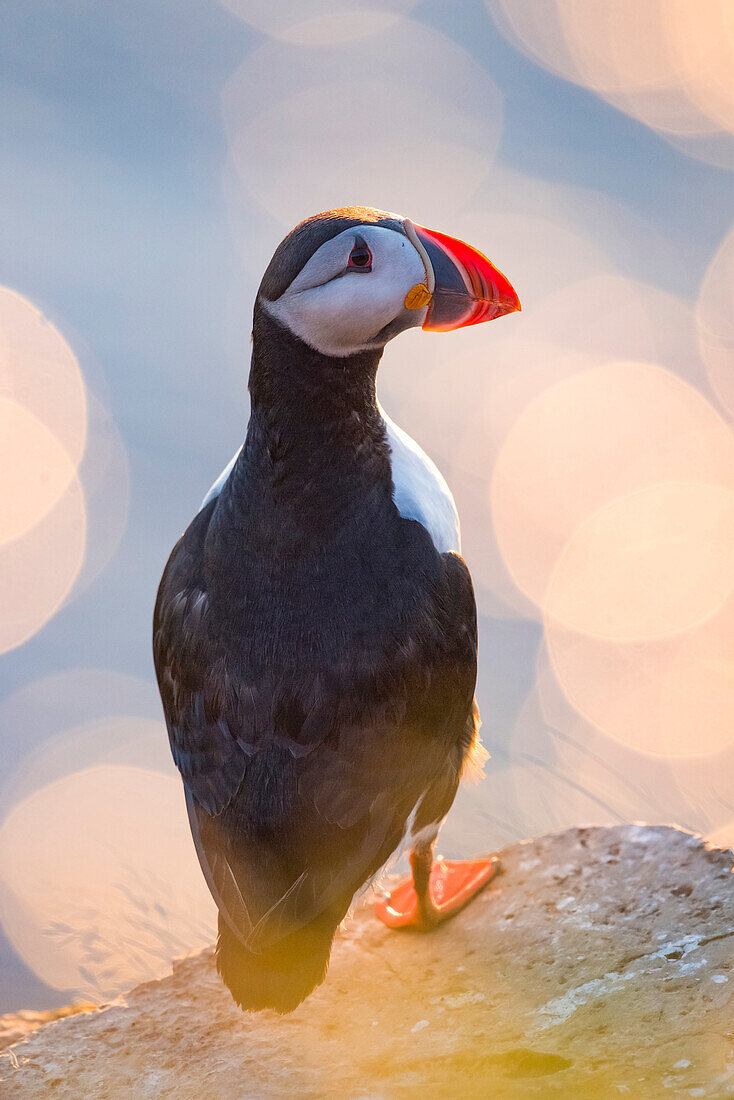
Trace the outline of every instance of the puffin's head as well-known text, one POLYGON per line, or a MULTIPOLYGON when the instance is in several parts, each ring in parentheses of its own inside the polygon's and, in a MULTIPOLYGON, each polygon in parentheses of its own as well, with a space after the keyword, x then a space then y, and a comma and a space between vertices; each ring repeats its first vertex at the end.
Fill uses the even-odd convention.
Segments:
POLYGON ((257 304, 309 346, 327 355, 344 357, 369 349, 381 349, 388 340, 409 327, 422 326, 425 330, 446 331, 492 319, 520 309, 520 301, 508 280, 484 255, 466 243, 415 224, 396 215, 365 207, 351 207, 323 212, 303 221, 279 244, 260 285, 257 304))

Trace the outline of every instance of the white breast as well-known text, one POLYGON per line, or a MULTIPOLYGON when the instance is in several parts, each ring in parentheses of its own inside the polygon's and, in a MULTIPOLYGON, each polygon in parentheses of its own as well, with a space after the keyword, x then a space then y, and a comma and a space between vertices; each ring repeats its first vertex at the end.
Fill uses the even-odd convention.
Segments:
POLYGON ((460 524, 455 502, 446 481, 436 466, 412 438, 389 418, 384 410, 380 408, 387 432, 391 453, 392 476, 394 485, 393 498, 399 512, 404 518, 416 520, 424 526, 429 533, 436 548, 441 553, 452 551, 460 553, 460 524))
MULTIPOLYGON (((437 467, 413 439, 389 418, 382 408, 379 409, 385 424, 391 455, 394 502, 402 517, 419 522, 428 532, 437 550, 441 553, 451 551, 461 553, 459 517, 451 491, 437 467)), ((220 493, 230 474, 239 455, 238 451, 213 484, 202 501, 202 508, 220 493)))
POLYGON ((241 448, 239 449, 210 488, 203 499, 200 510, 204 508, 209 502, 220 494, 239 456, 241 448))

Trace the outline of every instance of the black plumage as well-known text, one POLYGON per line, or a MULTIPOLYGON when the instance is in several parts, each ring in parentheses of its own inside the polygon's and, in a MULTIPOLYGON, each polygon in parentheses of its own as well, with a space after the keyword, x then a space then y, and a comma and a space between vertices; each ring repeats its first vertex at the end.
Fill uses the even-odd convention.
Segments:
MULTIPOLYGON (((173 550, 160 584, 154 619, 155 665, 174 759, 183 777, 191 827, 204 873, 219 909, 218 968, 242 1008, 290 1011, 324 978, 333 936, 357 892, 399 845, 412 811, 415 829, 444 817, 453 800, 464 760, 475 736, 476 612, 470 575, 460 556, 438 553, 423 525, 400 516, 394 504, 389 449, 374 393, 380 349, 336 359, 313 350, 267 314, 258 298, 255 308, 250 382, 251 414, 245 445, 220 495, 199 513, 173 550)), ((292 254, 281 246, 262 285, 286 285, 315 245, 304 231, 292 254)), ((334 225, 316 225, 317 239, 342 230, 347 222, 334 218, 334 225)))

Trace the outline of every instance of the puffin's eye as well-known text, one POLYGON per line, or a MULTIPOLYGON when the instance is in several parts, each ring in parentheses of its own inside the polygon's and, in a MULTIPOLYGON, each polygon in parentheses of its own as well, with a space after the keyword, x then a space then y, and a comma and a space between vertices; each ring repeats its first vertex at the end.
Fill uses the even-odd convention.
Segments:
POLYGON ((348 269, 368 272, 372 270, 372 255, 368 246, 361 238, 357 238, 350 254, 348 265, 348 269))

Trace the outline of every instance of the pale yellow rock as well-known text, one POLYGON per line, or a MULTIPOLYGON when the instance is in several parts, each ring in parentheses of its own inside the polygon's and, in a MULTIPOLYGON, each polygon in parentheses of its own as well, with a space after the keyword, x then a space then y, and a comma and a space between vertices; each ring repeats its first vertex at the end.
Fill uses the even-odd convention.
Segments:
MULTIPOLYGON (((327 982, 290 1017, 241 1015, 218 980, 210 950, 177 963, 170 977, 135 988, 122 1004, 44 1025, 0 1055, 0 1094, 3 1100, 157 1098, 184 1100, 267 1100, 271 1098, 485 1098, 510 1100, 540 1097, 651 1100, 681 1096, 734 1097, 734 881, 731 852, 712 849, 688 834, 666 827, 622 826, 576 830, 513 846, 501 853, 505 873, 453 921, 428 935, 389 932, 363 907, 340 934, 327 982)), ((16 1025, 5 1017, 6 1035, 16 1025)))

